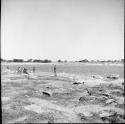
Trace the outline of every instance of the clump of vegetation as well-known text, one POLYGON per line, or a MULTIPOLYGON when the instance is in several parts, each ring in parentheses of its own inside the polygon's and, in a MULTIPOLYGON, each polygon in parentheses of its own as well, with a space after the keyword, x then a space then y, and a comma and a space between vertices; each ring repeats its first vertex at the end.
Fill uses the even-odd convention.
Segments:
POLYGON ((51 63, 53 61, 46 59, 44 60, 36 59, 34 60, 33 61, 33 62, 44 63, 51 63))
POLYGON ((31 62, 44 63, 51 63, 53 61, 48 59, 43 60, 39 59, 36 59, 32 60, 34 59, 29 59, 25 61, 26 60, 20 59, 6 60, 1 58, 1 62, 31 62))

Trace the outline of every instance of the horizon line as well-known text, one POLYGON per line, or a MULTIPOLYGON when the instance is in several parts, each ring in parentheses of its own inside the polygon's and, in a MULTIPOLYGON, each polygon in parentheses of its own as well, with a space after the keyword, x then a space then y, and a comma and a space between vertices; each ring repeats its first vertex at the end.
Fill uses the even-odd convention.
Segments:
POLYGON ((15 59, 20 60, 20 59, 24 61, 27 61, 31 59, 32 60, 44 60, 42 61, 46 60, 57 61, 61 60, 62 61, 80 61, 84 60, 93 61, 109 61, 109 60, 111 61, 120 60, 120 61, 125 58, 117 59, 86 59, 88 58, 82 59, 73 60, 63 59, 55 59, 57 60, 49 59, 45 58, 47 59, 41 59, 37 58, 33 59, 31 58, 29 59, 17 58, 10 59, 0 58, 2 60, 14 60, 15 59))

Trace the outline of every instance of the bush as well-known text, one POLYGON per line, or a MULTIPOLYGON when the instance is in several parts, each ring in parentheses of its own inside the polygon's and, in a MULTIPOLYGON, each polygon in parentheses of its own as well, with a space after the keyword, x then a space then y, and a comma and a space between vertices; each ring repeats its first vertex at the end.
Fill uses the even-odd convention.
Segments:
POLYGON ((24 62, 24 60, 22 59, 13 59, 13 62, 24 62))

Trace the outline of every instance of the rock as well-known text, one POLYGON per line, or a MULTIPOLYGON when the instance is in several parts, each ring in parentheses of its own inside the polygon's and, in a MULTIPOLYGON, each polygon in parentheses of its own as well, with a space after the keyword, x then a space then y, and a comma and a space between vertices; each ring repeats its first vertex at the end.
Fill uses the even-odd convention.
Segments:
POLYGON ((125 122, 125 115, 119 114, 118 113, 119 118, 123 119, 125 122))
POLYGON ((109 79, 118 79, 119 77, 120 76, 116 74, 112 74, 106 77, 109 79))
POLYGON ((108 121, 110 123, 118 123, 119 121, 118 117, 117 112, 102 112, 104 113, 100 114, 101 119, 104 121, 108 121))
POLYGON ((102 95, 108 98, 112 98, 112 97, 110 94, 106 93, 100 93, 97 95, 102 95))
POLYGON ((80 116, 81 120, 87 120, 94 115, 90 112, 85 112, 83 113, 79 113, 78 116, 80 116))
POLYGON ((95 97, 94 103, 97 104, 101 104, 105 105, 105 103, 107 99, 107 97, 103 96, 99 96, 95 97))
POLYGON ((93 75, 90 77, 97 79, 102 79, 104 78, 99 75, 93 75))
POLYGON ((110 94, 118 96, 123 96, 123 91, 118 90, 114 90, 113 92, 112 90, 110 94))
POLYGON ((114 112, 105 111, 101 111, 99 115, 101 118, 104 117, 108 117, 114 114, 114 112))
POLYGON ((114 99, 109 99, 106 101, 106 105, 110 104, 117 101, 114 100, 114 99))
POLYGON ((80 82, 75 82, 72 84, 83 84, 80 82))
POLYGON ((79 98, 79 102, 84 103, 89 103, 87 102, 91 99, 89 97, 83 96, 79 98))
POLYGON ((43 91, 45 92, 42 92, 44 96, 49 96, 50 98, 51 94, 50 93, 43 91))
POLYGON ((27 95, 25 95, 25 97, 30 97, 27 95))
POLYGON ((72 84, 84 84, 86 82, 82 81, 76 81, 72 84))
POLYGON ((103 92, 105 90, 103 89, 99 89, 99 91, 103 92))
POLYGON ((48 86, 45 88, 50 89, 50 87, 48 86))
POLYGON ((80 114, 77 115, 80 116, 81 120, 87 120, 87 117, 80 113, 80 114))

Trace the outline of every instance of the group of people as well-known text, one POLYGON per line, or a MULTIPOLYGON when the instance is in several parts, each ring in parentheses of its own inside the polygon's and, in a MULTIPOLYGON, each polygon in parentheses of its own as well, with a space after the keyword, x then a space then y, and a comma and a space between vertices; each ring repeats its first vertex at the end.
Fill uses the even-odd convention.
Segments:
MULTIPOLYGON (((26 74, 30 74, 26 71, 28 70, 24 67, 23 68, 19 67, 17 69, 17 73, 21 73, 21 72, 26 74)), ((56 65, 54 65, 54 76, 57 76, 56 69, 56 65)), ((36 70, 36 68, 34 67, 32 69, 34 73, 36 70)), ((9 70, 9 66, 7 66, 8 71, 9 70)))
MULTIPOLYGON (((28 74, 27 70, 24 66, 22 70, 21 67, 18 67, 17 70, 18 73, 22 72, 23 73, 28 74)), ((35 67, 33 67, 33 72, 35 72, 35 67)))
POLYGON ((17 70, 18 73, 22 73, 20 72, 27 74, 28 74, 27 69, 23 67, 21 70, 21 67, 18 67, 17 70))

